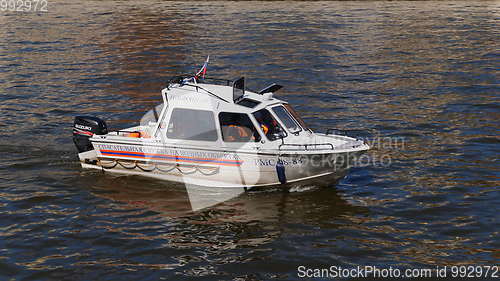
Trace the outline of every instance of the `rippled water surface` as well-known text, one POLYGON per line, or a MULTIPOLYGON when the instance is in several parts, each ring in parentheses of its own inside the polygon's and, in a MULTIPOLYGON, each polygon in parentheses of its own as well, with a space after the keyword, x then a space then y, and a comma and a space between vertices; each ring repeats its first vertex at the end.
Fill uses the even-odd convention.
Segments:
POLYGON ((444 2, 215 2, 211 3, 58 1, 49 0, 48 12, 0 12, 0 142, 0 280, 144 280, 297 279, 297 265, 313 267, 372 265, 408 268, 444 265, 499 263, 499 250, 499 85, 500 54, 498 50, 500 4, 494 1, 444 2), (71 139, 72 118, 77 114, 99 115, 115 129, 135 124, 149 107, 159 102, 159 92, 171 75, 195 71, 208 54, 212 55, 208 74, 233 78, 244 74, 256 89, 276 81, 286 87, 277 95, 295 105, 313 129, 339 128, 372 141, 369 166, 355 168, 335 186, 281 191, 251 192, 201 211, 192 212, 186 189, 168 183, 137 177, 117 177, 81 169, 71 139), (376 159, 391 160, 382 165, 376 159))

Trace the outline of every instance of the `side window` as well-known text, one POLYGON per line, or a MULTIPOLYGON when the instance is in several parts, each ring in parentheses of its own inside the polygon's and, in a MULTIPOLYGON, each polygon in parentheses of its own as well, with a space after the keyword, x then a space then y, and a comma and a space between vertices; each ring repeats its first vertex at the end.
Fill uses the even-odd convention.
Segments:
POLYGON ((279 124, 269 111, 265 109, 262 109, 258 111, 253 113, 253 114, 267 138, 272 141, 281 138, 286 137, 286 133, 279 124))
POLYGON ((252 122, 247 114, 222 112, 219 115, 219 120, 222 133, 223 140, 226 142, 257 142, 261 139, 259 134, 252 122))
POLYGON ((167 138, 175 139, 205 141, 216 141, 218 137, 217 136, 214 117, 212 111, 175 108, 172 113, 167 130, 167 138))

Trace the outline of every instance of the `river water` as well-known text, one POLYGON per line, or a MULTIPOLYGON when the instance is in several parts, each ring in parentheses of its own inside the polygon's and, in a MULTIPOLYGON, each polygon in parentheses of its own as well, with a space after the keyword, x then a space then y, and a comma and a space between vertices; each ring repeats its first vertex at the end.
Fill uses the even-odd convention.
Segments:
POLYGON ((499 226, 499 83, 500 54, 498 50, 500 4, 496 2, 205 2, 48 1, 47 12, 0 12, 0 220, 0 280, 227 280, 298 279, 298 265, 314 268, 372 266, 404 269, 459 265, 494 265, 500 259, 499 226), (316 132, 336 127, 370 142, 373 147, 367 159, 336 185, 297 189, 286 192, 276 190, 245 193, 226 202, 193 212, 185 188, 168 183, 139 177, 119 177, 81 169, 71 138, 71 128, 74 115, 100 115, 113 129, 134 125, 148 109, 160 101, 159 92, 171 75, 195 72, 208 54, 211 58, 208 75, 234 78, 244 75, 255 89, 276 82, 286 87, 276 95, 292 103, 316 132))

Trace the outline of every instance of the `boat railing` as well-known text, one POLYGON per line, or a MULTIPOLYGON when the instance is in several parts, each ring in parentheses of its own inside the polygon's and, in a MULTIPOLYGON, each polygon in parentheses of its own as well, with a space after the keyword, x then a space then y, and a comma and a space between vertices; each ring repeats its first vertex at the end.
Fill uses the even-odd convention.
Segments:
POLYGON ((307 151, 322 150, 333 150, 336 148, 330 143, 310 144, 284 144, 284 143, 279 145, 278 149, 281 151, 305 150, 307 151), (291 148, 284 148, 282 147, 287 147, 287 146, 291 148), (325 148, 321 148, 322 145, 325 148))
POLYGON ((117 133, 117 135, 119 135, 125 133, 135 133, 140 131, 137 130, 115 130, 117 131, 113 131, 117 133))
POLYGON ((211 82, 215 84, 217 83, 222 84, 226 86, 230 86, 232 85, 234 81, 232 80, 220 78, 204 77, 206 78, 201 78, 197 80, 200 82, 211 82))
POLYGON ((186 79, 196 79, 196 82, 201 83, 205 82, 209 82, 212 84, 216 84, 221 85, 230 86, 233 84, 234 80, 220 78, 210 77, 203 77, 205 78, 199 77, 195 78, 192 74, 182 74, 174 76, 168 80, 167 85, 178 84, 183 84, 186 79))

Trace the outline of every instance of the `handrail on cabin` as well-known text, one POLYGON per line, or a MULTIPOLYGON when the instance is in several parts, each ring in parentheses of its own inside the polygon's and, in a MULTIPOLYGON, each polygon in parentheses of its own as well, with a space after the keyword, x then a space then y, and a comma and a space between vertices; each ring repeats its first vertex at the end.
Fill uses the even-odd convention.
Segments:
POLYGON ((330 143, 323 143, 319 144, 280 144, 278 148, 280 150, 287 151, 294 150, 298 150, 296 149, 282 149, 282 146, 302 147, 307 151, 314 150, 333 150, 336 148, 330 143), (323 149, 310 149, 308 148, 312 146, 314 147, 321 146, 328 146, 331 148, 323 149))

